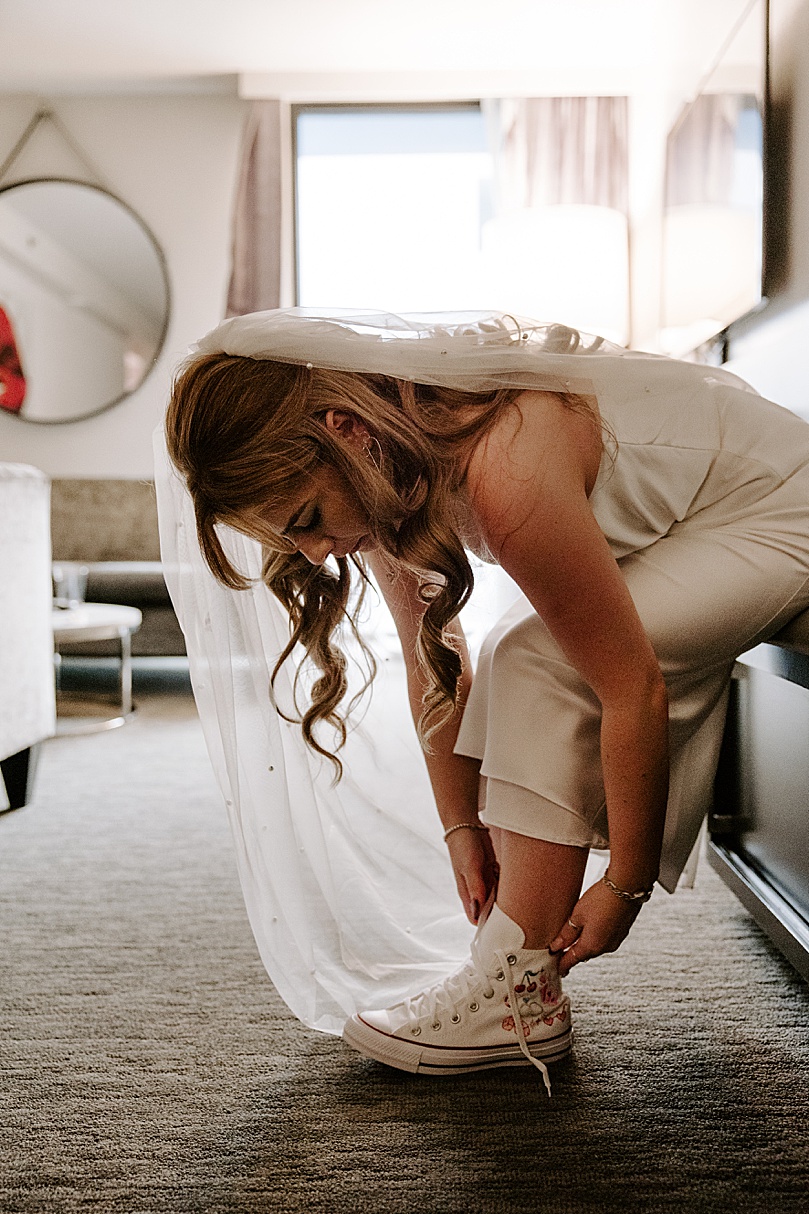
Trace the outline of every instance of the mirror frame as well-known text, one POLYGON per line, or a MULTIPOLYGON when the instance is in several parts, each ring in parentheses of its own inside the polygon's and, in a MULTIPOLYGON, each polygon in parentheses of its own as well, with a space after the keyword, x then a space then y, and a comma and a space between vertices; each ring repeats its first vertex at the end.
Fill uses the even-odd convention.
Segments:
POLYGON ((151 375, 164 348, 172 311, 172 295, 167 260, 163 250, 153 231, 131 206, 109 189, 80 179, 62 176, 39 176, 25 178, 0 186, 0 196, 9 191, 26 185, 54 183, 76 185, 110 198, 128 213, 151 243, 155 251, 165 290, 166 303, 164 320, 155 351, 149 367, 137 387, 122 392, 113 399, 98 408, 76 416, 62 419, 45 419, 27 418, 21 413, 8 413, 24 424, 45 426, 74 424, 99 415, 111 409, 138 392, 151 375))

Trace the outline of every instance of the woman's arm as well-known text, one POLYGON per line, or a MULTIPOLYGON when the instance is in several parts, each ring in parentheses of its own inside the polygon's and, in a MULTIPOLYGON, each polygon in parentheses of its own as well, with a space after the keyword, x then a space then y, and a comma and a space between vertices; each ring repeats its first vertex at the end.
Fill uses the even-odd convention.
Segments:
MULTIPOLYGON (((458 640, 463 664, 459 700, 455 714, 430 738, 430 752, 425 752, 425 760, 440 819, 445 830, 459 823, 478 823, 479 761, 453 753, 466 700, 472 681, 471 666, 462 629, 457 619, 448 629, 458 640)), ((419 580, 415 574, 402 568, 380 551, 367 553, 365 558, 391 611, 402 647, 406 670, 409 702, 414 723, 420 719, 427 681, 416 655, 416 645, 421 618, 427 606, 418 596, 419 580)), ((475 830, 458 830, 451 834, 447 841, 461 899, 467 916, 475 923, 494 883, 496 869, 493 850, 487 832, 475 830)))
MULTIPOLYGON (((469 472, 469 499, 489 547, 531 601, 568 660, 598 696, 602 706, 601 753, 610 835, 610 876, 620 888, 632 891, 649 888, 657 877, 666 808, 668 776, 668 701, 660 668, 618 566, 587 501, 595 477, 600 449, 591 420, 545 393, 529 393, 475 450, 469 472)), ((615 946, 616 924, 594 924, 583 953, 588 956, 615 946)), ((602 908, 591 908, 597 917, 627 917, 627 907, 603 886, 599 890, 602 908)))

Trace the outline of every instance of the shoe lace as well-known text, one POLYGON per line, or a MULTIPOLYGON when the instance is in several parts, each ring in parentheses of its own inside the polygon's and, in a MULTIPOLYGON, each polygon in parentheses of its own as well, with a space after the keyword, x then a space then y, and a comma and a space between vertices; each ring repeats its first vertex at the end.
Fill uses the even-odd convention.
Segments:
POLYGON ((495 955, 505 976, 514 1023, 519 1046, 526 1059, 541 1073, 548 1097, 552 1095, 549 1069, 543 1061, 533 1056, 528 1048, 519 1011, 519 1007, 512 970, 506 953, 502 950, 496 950, 495 955))
POLYGON ((494 996, 494 990, 488 977, 475 952, 473 943, 472 950, 472 960, 467 962, 457 971, 433 986, 408 999, 406 1003, 409 1022, 412 1028, 426 1022, 437 1025, 441 1013, 453 1014, 459 1004, 469 999, 473 992, 480 984, 482 978, 487 987, 483 992, 486 998, 494 996))
POLYGON ((511 964, 505 951, 496 949, 494 955, 500 968, 498 975, 490 975, 480 956, 478 944, 476 939, 471 946, 471 959, 456 972, 440 982, 406 1001, 406 1008, 410 1027, 418 1027, 425 1022, 436 1025, 441 1013, 455 1014, 459 1004, 469 999, 475 990, 483 986, 482 995, 490 999, 495 993, 491 980, 492 976, 505 978, 518 1046, 528 1062, 541 1073, 548 1096, 552 1096, 549 1071, 544 1062, 532 1055, 526 1043, 511 964))

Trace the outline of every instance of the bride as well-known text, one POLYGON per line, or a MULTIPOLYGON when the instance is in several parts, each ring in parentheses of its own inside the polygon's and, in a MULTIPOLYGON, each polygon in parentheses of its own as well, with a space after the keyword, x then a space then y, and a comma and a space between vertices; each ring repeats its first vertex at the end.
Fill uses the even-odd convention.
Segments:
POLYGON ((177 375, 167 415, 159 508, 172 594, 188 640, 195 689, 212 757, 232 817, 248 913, 270 975, 297 1015, 320 1028, 340 1029, 352 1047, 393 1067, 436 1074, 531 1063, 543 1071, 571 1048, 570 1006, 560 982, 575 966, 619 947, 657 882, 672 892, 693 847, 710 795, 733 660, 809 604, 809 427, 723 371, 620 350, 565 328, 482 314, 416 318, 319 314, 293 309, 233 318, 203 339, 177 375), (352 659, 372 675, 375 663, 362 636, 363 599, 372 579, 389 606, 401 644, 410 706, 433 796, 422 782, 418 756, 372 701, 360 729, 351 728, 352 659), (474 589, 469 553, 501 565, 523 594, 490 633, 473 672, 458 617, 474 589), (433 799, 463 913, 477 930, 471 945, 447 898, 448 873, 430 816, 433 799), (609 868, 581 892, 589 849, 609 849, 609 868))

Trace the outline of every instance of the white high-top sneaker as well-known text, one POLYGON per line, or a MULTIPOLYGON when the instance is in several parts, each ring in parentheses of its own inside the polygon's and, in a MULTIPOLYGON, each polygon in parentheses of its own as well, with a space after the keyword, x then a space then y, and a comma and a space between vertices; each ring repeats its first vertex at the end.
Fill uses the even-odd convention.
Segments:
POLYGON ((569 1052, 572 1038, 569 1000, 561 991, 557 958, 547 950, 524 950, 524 932, 495 903, 487 919, 480 925, 472 944, 470 961, 443 981, 385 1010, 357 1013, 345 1023, 343 1039, 360 1053, 398 1069, 434 1075, 445 1075, 504 1066, 534 1065, 541 1071, 549 1095, 550 1085, 546 1062, 554 1062, 569 1052))

